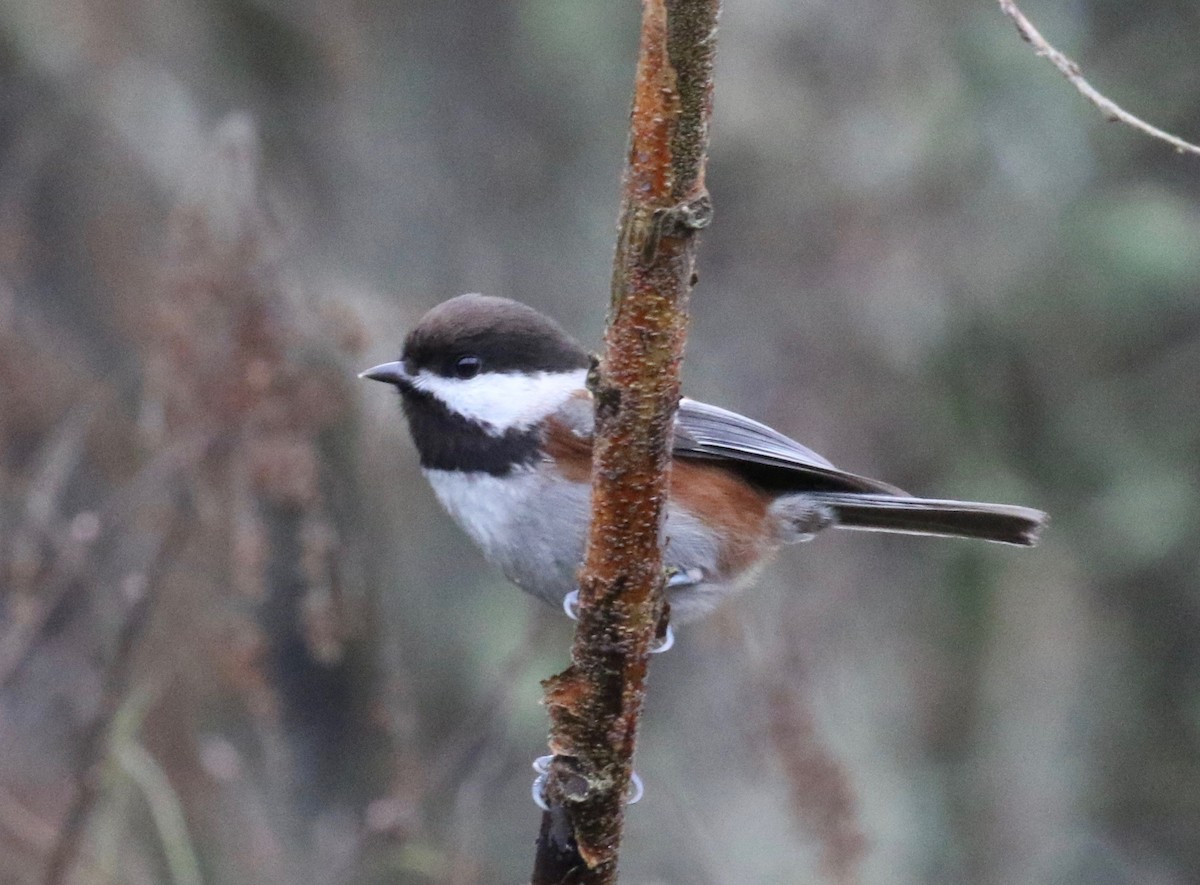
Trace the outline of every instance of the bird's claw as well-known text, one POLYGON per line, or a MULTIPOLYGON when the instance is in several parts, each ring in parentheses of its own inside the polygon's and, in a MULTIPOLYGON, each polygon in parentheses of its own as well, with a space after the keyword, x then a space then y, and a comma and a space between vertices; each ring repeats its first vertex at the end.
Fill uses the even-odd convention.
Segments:
MULTIPOLYGON (((550 807, 545 797, 545 789, 549 776, 550 765, 554 758, 553 754, 536 757, 532 764, 532 769, 538 773, 532 784, 531 791, 531 796, 535 804, 544 811, 549 811, 550 807)), ((626 797, 626 805, 632 805, 637 803, 644 797, 644 785, 642 780, 636 772, 631 772, 626 797)))
MULTIPOLYGON (((563 599, 563 612, 573 621, 580 620, 580 590, 571 590, 563 599)), ((654 640, 650 647, 650 655, 660 655, 665 651, 670 651, 674 643, 674 631, 668 623, 666 633, 662 634, 662 638, 654 640)), ((667 586, 671 585, 672 578, 667 578, 667 586)), ((692 583, 689 578, 688 583, 692 583)))
POLYGON ((669 623, 666 627, 664 636, 660 639, 655 639, 652 643, 649 649, 649 654, 660 654, 669 650, 674 646, 675 638, 673 629, 669 623))
POLYGON ((671 589, 688 586, 693 586, 702 583, 704 576, 702 570, 697 568, 683 569, 674 566, 666 568, 666 588, 671 589))
POLYGON ((546 784, 548 777, 548 773, 541 773, 533 781, 531 789, 531 796, 534 803, 542 810, 548 812, 550 811, 550 807, 545 798, 544 793, 546 784))
POLYGON ((573 621, 578 621, 579 593, 577 589, 571 591, 563 598, 562 605, 565 614, 573 621))
POLYGON ((629 784, 627 789, 626 804, 631 805, 637 804, 643 797, 644 793, 644 786, 642 780, 635 771, 631 771, 629 784))

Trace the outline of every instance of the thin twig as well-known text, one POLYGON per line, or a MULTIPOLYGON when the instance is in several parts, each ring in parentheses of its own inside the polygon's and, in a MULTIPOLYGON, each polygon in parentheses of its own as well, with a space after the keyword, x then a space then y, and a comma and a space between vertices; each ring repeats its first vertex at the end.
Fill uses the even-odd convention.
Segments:
POLYGON ((1119 122, 1169 144, 1178 152, 1200 156, 1200 147, 1152 125, 1124 109, 1095 89, 1083 76, 1079 65, 1048 42, 1017 6, 1014 0, 998 0, 1003 13, 1014 21, 1021 37, 1034 47, 1036 54, 1049 60, 1083 96, 1100 110, 1109 121, 1119 122))

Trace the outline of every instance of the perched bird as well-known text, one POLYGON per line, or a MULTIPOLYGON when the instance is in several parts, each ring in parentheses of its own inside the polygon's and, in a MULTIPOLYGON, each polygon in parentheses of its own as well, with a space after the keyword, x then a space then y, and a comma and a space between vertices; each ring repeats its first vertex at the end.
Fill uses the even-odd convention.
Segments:
MULTIPOLYGON (((588 528, 593 405, 585 384, 590 356, 556 322, 513 300, 467 293, 432 308, 406 338, 400 360, 373 367, 360 376, 397 386, 424 472, 440 502, 492 562, 517 586, 556 605, 573 598, 588 528)), ((823 529, 834 528, 970 538, 1031 547, 1047 517, 1041 511, 1019 506, 913 497, 889 484, 841 470, 820 455, 767 426, 728 410, 683 398, 676 417, 664 553, 672 618, 676 624, 700 617, 752 578, 759 566, 783 544, 807 540, 823 529)))

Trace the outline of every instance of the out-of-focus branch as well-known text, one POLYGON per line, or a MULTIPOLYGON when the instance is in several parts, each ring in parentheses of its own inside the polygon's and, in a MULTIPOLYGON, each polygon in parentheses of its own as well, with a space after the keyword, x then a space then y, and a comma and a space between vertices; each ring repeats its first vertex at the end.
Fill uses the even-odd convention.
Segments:
POLYGON ((28 606, 0 636, 0 689, 9 687, 34 651, 55 614, 69 599, 72 590, 88 579, 93 582, 99 565, 93 547, 102 538, 120 534, 114 527, 127 526, 135 520, 138 509, 157 496, 167 484, 177 482, 179 474, 197 461, 213 442, 213 438, 197 438, 168 448, 141 469, 135 478, 114 493, 97 509, 77 516, 64 527, 58 527, 49 538, 53 558, 38 581, 41 585, 35 606, 28 606))
POLYGON ((116 640, 111 659, 105 670, 98 706, 84 737, 78 763, 78 790, 51 852, 44 879, 45 885, 54 885, 66 881, 79 852, 81 840, 88 817, 100 794, 101 783, 100 768, 107 755, 110 729, 127 691, 135 653, 161 589, 162 575, 177 553, 177 548, 184 537, 188 507, 179 477, 173 477, 170 490, 166 493, 160 520, 161 531, 149 545, 140 566, 127 572, 123 591, 133 598, 116 640))
POLYGON ((764 693, 767 700, 769 735, 789 786, 794 813, 801 826, 820 841, 822 881, 835 885, 852 885, 860 881, 859 868, 868 846, 858 818, 857 803, 848 771, 822 740, 813 716, 803 676, 794 665, 782 675, 762 675, 764 693))
POLYGON ((52 548, 56 559, 71 559, 80 564, 87 545, 79 542, 79 534, 92 538, 94 520, 84 520, 84 532, 73 531, 63 525, 60 510, 68 479, 76 470, 82 457, 85 439, 98 409, 90 403, 76 407, 61 421, 39 456, 39 463, 25 496, 24 519, 12 534, 9 545, 11 559, 9 615, 0 636, 0 687, 6 686, 12 674, 22 662, 46 621, 57 607, 57 596, 40 594, 35 588, 46 585, 43 558, 49 558, 43 548, 52 548))
POLYGON ((647 671, 647 653, 657 628, 666 628, 660 531, 665 514, 672 426, 679 395, 679 366, 685 337, 687 299, 694 281, 695 233, 710 221, 711 207, 704 180, 719 0, 645 0, 605 354, 590 382, 597 406, 592 481, 592 521, 580 583, 580 616, 569 669, 544 683, 551 720, 550 749, 555 753, 545 794, 552 808, 543 820, 533 883, 614 883, 623 813, 647 671))
POLYGON ((1048 42, 1017 6, 1014 0, 998 0, 1003 13, 1013 20, 1021 37, 1033 46, 1036 54, 1049 60, 1084 97, 1098 108, 1109 121, 1119 122, 1169 144, 1179 153, 1188 153, 1200 156, 1200 147, 1152 125, 1122 108, 1097 90, 1084 77, 1078 64, 1048 42))

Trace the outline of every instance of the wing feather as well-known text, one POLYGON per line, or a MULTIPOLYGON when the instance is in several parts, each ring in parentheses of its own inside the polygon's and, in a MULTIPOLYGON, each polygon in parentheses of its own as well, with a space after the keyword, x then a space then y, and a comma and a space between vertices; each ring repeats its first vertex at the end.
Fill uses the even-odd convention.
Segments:
POLYGON ((673 451, 676 456, 728 461, 752 481, 777 488, 800 491, 837 491, 870 492, 897 495, 906 494, 895 486, 841 470, 819 454, 766 425, 731 411, 683 397, 680 403, 676 423, 676 435, 673 451))
MULTIPOLYGON (((677 415, 673 455, 681 459, 715 460, 753 485, 778 493, 811 493, 810 501, 827 504, 835 512, 839 528, 975 538, 1032 547, 1047 519, 1046 514, 1029 508, 977 502, 912 498, 895 486, 840 470, 817 453, 765 425, 730 411, 685 398, 681 401, 677 415)), ((582 390, 554 414, 554 419, 590 448, 593 432, 592 397, 582 390)))
MULTIPOLYGON (((766 425, 731 411, 683 397, 677 413, 673 453, 676 457, 720 461, 755 484, 781 491, 846 491, 904 495, 903 491, 888 484, 841 470, 819 454, 766 425)), ((591 438, 593 418, 591 396, 581 390, 561 407, 554 417, 578 436, 591 438)))

